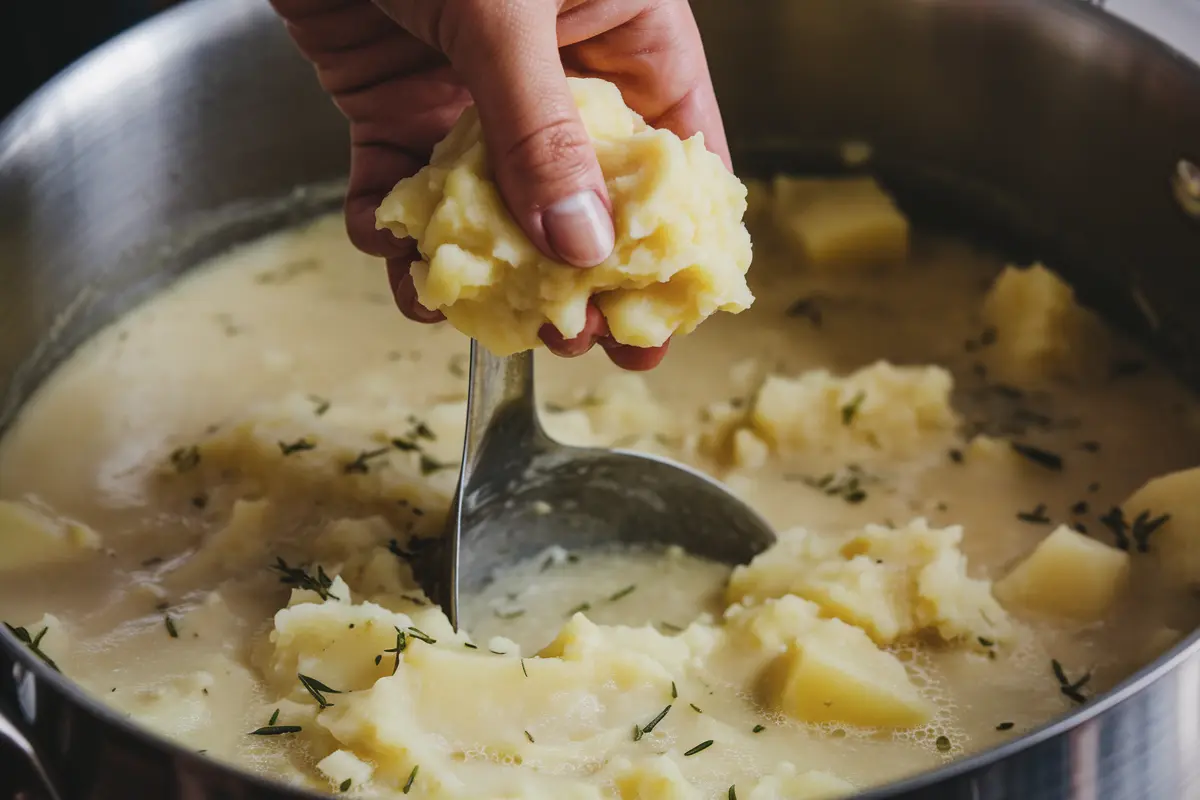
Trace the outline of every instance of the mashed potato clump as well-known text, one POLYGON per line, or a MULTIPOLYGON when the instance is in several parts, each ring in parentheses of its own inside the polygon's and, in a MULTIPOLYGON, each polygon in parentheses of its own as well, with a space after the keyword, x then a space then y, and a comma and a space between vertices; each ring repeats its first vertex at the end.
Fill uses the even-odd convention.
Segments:
POLYGON ((603 172, 614 212, 615 248, 608 259, 593 269, 579 269, 547 258, 529 240, 510 215, 493 180, 476 111, 470 108, 433 152, 430 165, 396 185, 377 210, 377 226, 415 240, 422 258, 411 267, 419 300, 426 308, 440 310, 455 327, 500 356, 538 347, 538 331, 547 321, 566 337, 578 335, 584 327, 589 300, 594 297, 618 343, 644 347, 661 345, 674 334, 686 334, 716 311, 741 312, 754 301, 744 278, 751 260, 751 241, 742 220, 746 207, 746 188, 704 144, 701 134, 684 141, 669 131, 653 129, 625 105, 616 86, 600 79, 571 79, 571 86, 603 172))

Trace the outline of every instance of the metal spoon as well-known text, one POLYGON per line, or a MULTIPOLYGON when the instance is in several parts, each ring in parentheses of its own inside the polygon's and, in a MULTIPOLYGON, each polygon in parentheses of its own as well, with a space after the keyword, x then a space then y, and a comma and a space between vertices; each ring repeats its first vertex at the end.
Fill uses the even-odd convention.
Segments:
POLYGON ((694 555, 731 564, 745 563, 775 542, 773 530, 757 513, 714 480, 686 466, 659 457, 620 450, 566 446, 550 438, 540 424, 534 393, 534 361, 532 351, 499 359, 472 340, 465 443, 458 486, 443 539, 425 553, 418 568, 428 596, 446 612, 456 631, 459 625, 459 591, 477 591, 491 580, 497 571, 555 546, 574 551, 614 545, 643 546, 680 546, 694 555))

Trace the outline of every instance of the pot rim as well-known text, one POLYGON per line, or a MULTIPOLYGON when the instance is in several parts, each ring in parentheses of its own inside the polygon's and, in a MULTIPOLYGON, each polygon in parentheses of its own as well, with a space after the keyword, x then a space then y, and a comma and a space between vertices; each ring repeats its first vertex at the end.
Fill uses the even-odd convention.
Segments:
MULTIPOLYGON (((122 50, 146 41, 178 38, 182 32, 222 25, 235 26, 250 6, 245 0, 187 0, 122 32, 73 62, 20 103, 0 124, 0 171, 37 124, 40 114, 51 110, 61 96, 74 93, 72 86, 122 50), (222 6, 235 13, 213 13, 213 8, 222 6)), ((1064 716, 1052 720, 1007 743, 968 755, 941 766, 870 788, 854 796, 864 800, 878 800, 928 789, 946 780, 983 770, 1048 740, 1070 732, 1105 713, 1156 682, 1200 652, 1200 628, 1196 628, 1162 656, 1139 669, 1098 698, 1064 716)), ((329 793, 288 784, 203 755, 177 741, 152 732, 87 694, 77 683, 41 662, 7 630, 0 629, 0 652, 14 661, 14 666, 47 683, 79 709, 164 755, 265 791, 290 791, 294 797, 315 800, 329 797, 329 793)), ((1007 0, 1016 14, 1045 13, 1049 6, 1055 13, 1077 16, 1112 36, 1136 41, 1142 48, 1173 61, 1193 74, 1200 90, 1200 62, 1150 32, 1088 0, 1007 0)), ((954 2, 959 0, 922 0, 935 3, 954 2)), ((35 755, 42 756, 34 742, 35 755)))

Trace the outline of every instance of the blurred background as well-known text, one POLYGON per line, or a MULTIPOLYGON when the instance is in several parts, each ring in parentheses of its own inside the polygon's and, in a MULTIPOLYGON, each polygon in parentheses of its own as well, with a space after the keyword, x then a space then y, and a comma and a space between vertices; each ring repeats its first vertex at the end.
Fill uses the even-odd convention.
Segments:
MULTIPOLYGON (((180 0, 0 0, 0 120, 42 84, 76 59, 118 33, 157 12, 179 4, 180 0)), ((1075 0, 1105 9, 1138 25, 1195 58, 1200 59, 1200 0, 1075 0)))
POLYGON ((0 118, 4 117, 29 94, 63 68, 94 47, 148 16, 176 4, 178 0, 10 0, 0 0, 0 118))

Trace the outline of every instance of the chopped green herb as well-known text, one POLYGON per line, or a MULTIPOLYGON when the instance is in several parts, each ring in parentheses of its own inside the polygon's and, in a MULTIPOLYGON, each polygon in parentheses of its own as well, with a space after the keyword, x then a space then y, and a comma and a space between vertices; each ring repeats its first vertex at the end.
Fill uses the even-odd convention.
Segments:
POLYGON ((331 401, 316 395, 309 395, 307 399, 315 405, 314 414, 319 417, 327 413, 331 407, 331 401))
POLYGON ((1054 674, 1059 684, 1061 693, 1077 704, 1083 704, 1088 701, 1082 691, 1092 677, 1090 672, 1083 675, 1080 679, 1073 681, 1069 679, 1061 663, 1054 658, 1051 663, 1054 674))
POLYGON ((568 617, 571 617, 578 613, 583 613, 589 611, 591 608, 591 604, 587 602, 583 602, 566 613, 568 617))
POLYGON ((696 712, 699 713, 703 713, 701 709, 693 703, 689 703, 690 707, 696 712))
POLYGON ((644 732, 639 726, 635 724, 633 728, 633 741, 637 742, 643 738, 644 732))
POLYGON ((454 463, 441 462, 423 453, 422 452, 419 462, 419 467, 422 475, 427 476, 442 470, 454 468, 459 465, 454 463))
POLYGON ((203 510, 207 507, 209 500, 205 494, 198 494, 191 499, 192 506, 198 510, 203 510))
MULTIPOLYGON (((391 675, 395 675, 398 670, 401 654, 407 649, 407 641, 406 634, 398 628, 395 628, 396 634, 396 643, 394 647, 384 651, 384 653, 390 653, 394 654, 394 663, 391 675)), ((377 657, 377 666, 382 657, 377 657)))
POLYGON ((403 452, 410 452, 417 451, 421 448, 418 444, 407 439, 399 438, 393 438, 391 441, 391 445, 395 448, 403 452))
POLYGON ((1032 524, 1051 524, 1051 519, 1046 515, 1047 507, 1045 504, 1039 504, 1031 511, 1021 511, 1016 514, 1017 519, 1024 522, 1032 524))
POLYGON ((964 461, 964 455, 962 451, 958 449, 951 449, 949 452, 949 457, 951 461, 957 464, 962 464, 964 461))
POLYGON ((662 711, 651 720, 648 724, 643 727, 643 733, 651 733, 657 725, 665 718, 673 706, 668 704, 662 711))
POLYGON ((405 795, 409 793, 418 774, 419 769, 419 765, 413 766, 413 768, 402 790, 405 795))
POLYGON ((665 633, 672 634, 683 632, 683 628, 677 625, 664 621, 659 622, 659 626, 665 633))
POLYGON ((816 328, 821 328, 823 323, 823 313, 818 304, 821 298, 815 296, 799 299, 790 305, 784 313, 789 317, 806 319, 816 328))
POLYGON ((353 461, 346 463, 343 467, 344 474, 367 474, 370 470, 370 461, 385 455, 391 450, 385 447, 367 451, 361 451, 353 461))
POLYGON ((280 709, 276 708, 270 718, 268 723, 268 727, 275 726, 278 720, 280 713, 280 709))
POLYGON ((1089 504, 1085 501, 1082 500, 1075 503, 1070 510, 1073 515, 1080 515, 1087 514, 1089 510, 1089 504))
POLYGON ((762 724, 758 724, 753 727, 752 732, 756 734, 761 732, 765 730, 765 726, 761 725, 762 724))
POLYGON ((678 699, 678 694, 676 684, 673 680, 671 686, 671 695, 672 699, 678 699))
POLYGON ((529 676, 525 663, 525 661, 522 657, 520 660, 520 665, 523 673, 526 678, 530 677, 529 676))
POLYGON ((169 636, 174 639, 179 638, 179 634, 174 621, 168 614, 164 618, 164 623, 169 636))
POLYGON ((944 753, 948 752, 952 749, 952 744, 949 738, 944 735, 940 735, 935 741, 935 744, 938 751, 944 753))
POLYGON ((685 757, 691 756, 699 753, 707 749, 713 745, 714 741, 710 739, 699 744, 684 752, 685 757))
POLYGON ((737 800, 736 790, 734 785, 731 785, 728 790, 727 795, 727 800, 737 800))
POLYGON ((478 650, 477 646, 473 644, 468 642, 463 642, 465 648, 474 650, 478 650))
POLYGON ((278 443, 281 453, 284 457, 297 453, 314 450, 316 445, 305 438, 301 438, 293 442, 289 443, 281 441, 278 443))
POLYGON ((532 736, 528 730, 524 731, 525 736, 530 743, 535 743, 534 737, 532 736))
POLYGON ((342 793, 348 792, 352 785, 352 778, 347 778, 341 783, 339 788, 342 793))
POLYGON ((448 370, 453 377, 462 378, 467 376, 467 357, 461 354, 457 354, 452 356, 448 363, 448 370))
POLYGON ((846 426, 850 426, 856 417, 865 399, 865 391, 859 391, 848 403, 841 408, 841 414, 842 424, 846 426))
POLYGON ((1167 513, 1154 518, 1149 510, 1142 511, 1131 523, 1125 519, 1122 509, 1115 507, 1100 518, 1101 523, 1108 527, 1116 540, 1116 546, 1123 550, 1129 550, 1131 545, 1135 545, 1139 553, 1149 553, 1150 536, 1171 518, 1167 513))
POLYGON ((436 644, 436 640, 417 628, 409 626, 408 631, 409 635, 421 641, 431 645, 436 644))
POLYGON ((993 640, 982 637, 978 637, 978 642, 982 647, 986 648, 990 648, 994 647, 995 643, 993 640))
POLYGON ((1062 457, 1055 453, 1022 443, 1012 442, 1011 446, 1014 451, 1028 460, 1046 469, 1053 471, 1062 471, 1064 464, 1062 457))
POLYGON ((627 596, 636 590, 636 585, 629 585, 618 591, 608 598, 609 602, 615 602, 627 596))
POLYGON ((271 736, 297 733, 302 730, 302 726, 290 725, 273 725, 256 729, 248 734, 259 736, 271 736))
POLYGON ((1101 448, 1100 443, 1095 441, 1085 441, 1079 446, 1085 451, 1091 453, 1097 453, 1101 448))
POLYGON ((26 628, 12 625, 6 622, 5 627, 36 656, 48 666, 56 671, 62 672, 57 665, 40 647, 41 642, 48 630, 47 626, 35 636, 31 636, 26 628))
POLYGON ((298 673, 298 678, 301 684, 316 701, 322 710, 333 705, 326 700, 324 694, 340 694, 340 690, 333 689, 315 679, 298 673))
POLYGON ((186 473, 196 468, 201 463, 201 455, 198 446, 192 446, 176 448, 170 455, 170 461, 178 473, 186 473))
POLYGON ((276 563, 270 567, 281 575, 280 582, 284 584, 315 592, 324 600, 332 599, 337 600, 341 599, 329 592, 333 580, 324 571, 322 567, 318 566, 315 576, 308 573, 302 568, 289 566, 282 557, 277 557, 276 563))
POLYGON ((1013 722, 1006 721, 998 724, 995 729, 998 731, 1006 731, 1010 730, 1015 727, 1013 722))
POLYGON ((414 595, 408 594, 401 594, 400 598, 415 605, 422 607, 428 605, 427 601, 414 595))

